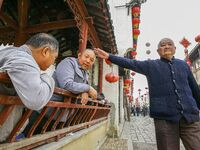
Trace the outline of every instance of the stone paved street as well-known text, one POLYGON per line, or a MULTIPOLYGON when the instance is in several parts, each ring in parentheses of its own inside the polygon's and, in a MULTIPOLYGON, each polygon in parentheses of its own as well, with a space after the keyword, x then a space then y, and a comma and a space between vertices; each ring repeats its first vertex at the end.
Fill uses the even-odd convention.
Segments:
POLYGON ((154 129, 153 120, 148 117, 144 117, 140 116, 141 117, 131 117, 131 122, 125 122, 123 130, 121 136, 122 139, 128 139, 128 149, 131 150, 135 149, 136 150, 140 150, 138 149, 145 150, 156 150, 156 142, 155 138, 154 129))
MULTIPOLYGON (((122 133, 120 137, 122 139, 127 139, 128 141, 128 150, 154 150, 158 149, 156 147, 155 130, 153 122, 153 119, 152 119, 147 116, 147 117, 140 116, 138 117, 131 117, 131 122, 125 122, 122 133)), ((183 147, 182 143, 181 146, 181 150, 185 150, 183 147)))
MULTIPOLYGON (((143 116, 135 117, 132 116, 130 122, 125 122, 123 128, 120 138, 114 139, 116 138, 108 138, 100 150, 157 150, 156 143, 155 134, 155 130, 153 121, 154 120, 149 117, 148 116, 144 117, 143 116)), ((182 143, 181 144, 181 150, 185 150, 182 143)))

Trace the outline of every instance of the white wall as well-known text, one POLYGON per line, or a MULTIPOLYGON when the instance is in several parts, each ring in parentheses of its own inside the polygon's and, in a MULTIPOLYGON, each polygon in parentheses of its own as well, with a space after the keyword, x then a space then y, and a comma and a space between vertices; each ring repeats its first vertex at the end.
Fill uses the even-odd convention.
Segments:
POLYGON ((130 1, 131 0, 108 0, 109 5, 110 7, 111 17, 113 21, 114 31, 116 39, 117 46, 119 53, 119 55, 123 55, 125 51, 127 48, 132 47, 132 43, 133 38, 132 37, 132 21, 131 10, 129 10, 129 16, 128 13, 128 8, 124 7, 117 7, 115 6, 120 6, 124 5, 130 1))
MULTIPOLYGON (((131 13, 128 15, 127 13, 128 11, 126 7, 123 7, 117 8, 114 6, 124 5, 130 1, 127 0, 108 0, 108 3, 110 7, 111 18, 113 22, 115 38, 119 54, 117 54, 123 56, 127 48, 132 47, 132 26, 131 13)), ((112 71, 111 67, 104 62, 103 69, 103 92, 108 99, 113 103, 115 107, 114 120, 114 126, 115 127, 119 135, 119 117, 122 123, 124 120, 123 98, 123 81, 118 82, 114 83, 108 83, 105 79, 105 75, 110 72, 112 71), (121 91, 119 91, 119 90, 119 85, 121 89, 121 91), (120 103, 120 107, 119 109, 119 105, 120 103)), ((113 72, 117 74, 118 74, 118 66, 114 65, 113 72)))

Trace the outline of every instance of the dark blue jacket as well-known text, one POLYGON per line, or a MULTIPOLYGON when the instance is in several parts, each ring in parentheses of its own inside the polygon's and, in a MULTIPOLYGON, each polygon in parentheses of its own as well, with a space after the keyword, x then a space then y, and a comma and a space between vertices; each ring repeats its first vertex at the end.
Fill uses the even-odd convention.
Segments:
POLYGON ((178 122, 182 116, 186 119, 188 123, 199 121, 200 97, 200 91, 198 86, 196 82, 188 65, 184 61, 177 59, 173 58, 172 61, 167 60, 163 58, 155 60, 139 61, 116 56, 112 55, 109 55, 109 60, 114 63, 124 68, 126 68, 142 74, 146 76, 148 83, 149 87, 150 105, 150 116, 154 118, 168 120, 174 122, 178 122))

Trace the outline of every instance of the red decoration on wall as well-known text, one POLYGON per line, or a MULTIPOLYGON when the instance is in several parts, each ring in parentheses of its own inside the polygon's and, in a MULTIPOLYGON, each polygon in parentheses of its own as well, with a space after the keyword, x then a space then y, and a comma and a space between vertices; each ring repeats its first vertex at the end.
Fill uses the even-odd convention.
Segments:
POLYGON ((119 76, 115 74, 112 72, 107 74, 106 74, 105 78, 107 82, 108 81, 109 83, 113 83, 118 81, 119 80, 119 76))

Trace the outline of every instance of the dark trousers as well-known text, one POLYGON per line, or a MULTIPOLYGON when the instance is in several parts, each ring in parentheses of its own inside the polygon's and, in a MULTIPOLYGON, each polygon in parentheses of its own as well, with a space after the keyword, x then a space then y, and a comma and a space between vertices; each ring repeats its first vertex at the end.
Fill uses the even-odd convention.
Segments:
POLYGON ((174 123, 164 120, 154 119, 155 128, 157 145, 158 150, 179 150, 180 148, 180 137, 182 141, 186 150, 200 150, 200 122, 190 123, 192 124, 187 124, 187 123, 183 117, 179 122, 180 123, 174 123))

